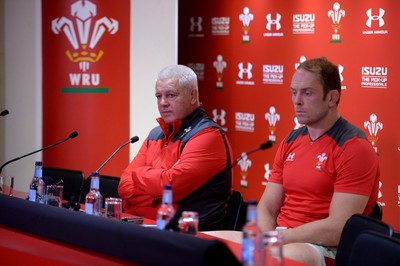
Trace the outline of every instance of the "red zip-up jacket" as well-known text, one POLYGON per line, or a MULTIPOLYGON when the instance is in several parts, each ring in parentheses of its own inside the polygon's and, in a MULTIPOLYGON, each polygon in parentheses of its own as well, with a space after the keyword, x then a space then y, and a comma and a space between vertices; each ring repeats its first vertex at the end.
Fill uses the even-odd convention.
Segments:
POLYGON ((231 168, 232 154, 230 146, 223 130, 211 119, 205 113, 204 109, 200 107, 184 120, 174 121, 171 126, 164 123, 161 118, 156 119, 160 125, 152 130, 142 145, 138 153, 122 174, 118 190, 119 194, 123 199, 125 212, 156 220, 156 213, 161 203, 164 184, 172 184, 173 199, 177 215, 186 210, 199 212, 199 230, 213 230, 220 229, 222 220, 225 215, 226 203, 231 192, 231 186, 232 172, 231 168))

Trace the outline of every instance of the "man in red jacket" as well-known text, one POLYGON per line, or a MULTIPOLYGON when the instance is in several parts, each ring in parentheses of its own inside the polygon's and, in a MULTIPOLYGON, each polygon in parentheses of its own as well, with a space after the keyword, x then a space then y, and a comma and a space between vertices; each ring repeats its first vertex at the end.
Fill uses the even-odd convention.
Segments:
POLYGON ((154 219, 161 203, 164 184, 172 184, 173 200, 177 215, 186 210, 199 212, 199 230, 210 230, 221 229, 222 221, 225 215, 225 206, 231 191, 231 182, 232 172, 231 167, 232 155, 230 145, 223 130, 211 119, 207 116, 199 100, 199 94, 196 74, 188 67, 180 65, 172 65, 161 70, 156 81, 155 90, 159 112, 161 117, 157 119, 159 125, 151 131, 142 145, 138 153, 122 174, 118 192, 123 199, 125 212, 154 219))

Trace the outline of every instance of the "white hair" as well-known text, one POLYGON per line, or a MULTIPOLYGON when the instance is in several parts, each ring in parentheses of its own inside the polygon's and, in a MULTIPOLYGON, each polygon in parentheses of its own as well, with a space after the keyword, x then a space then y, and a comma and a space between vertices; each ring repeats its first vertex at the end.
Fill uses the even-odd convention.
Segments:
POLYGON ((197 76, 194 71, 190 68, 186 66, 182 65, 171 65, 162 69, 159 73, 157 77, 157 80, 171 79, 177 79, 178 81, 178 85, 182 88, 184 89, 185 93, 191 93, 193 89, 198 90, 198 85, 197 76))

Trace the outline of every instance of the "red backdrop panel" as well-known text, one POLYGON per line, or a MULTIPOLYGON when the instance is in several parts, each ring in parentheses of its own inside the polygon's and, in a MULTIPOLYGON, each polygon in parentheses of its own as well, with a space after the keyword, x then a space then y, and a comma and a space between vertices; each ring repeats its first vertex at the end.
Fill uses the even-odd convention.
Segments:
MULTIPOLYGON (((400 94, 398 87, 400 81, 399 50, 389 47, 397 47, 400 28, 397 22, 397 11, 400 7, 400 2, 366 0, 361 3, 348 0, 338 1, 291 0, 277 1, 247 1, 212 0, 188 1, 179 1, 179 63, 191 66, 199 76, 200 97, 210 116, 226 129, 233 148, 234 155, 238 157, 242 152, 257 146, 268 139, 279 142, 296 126, 289 88, 296 64, 304 59, 320 56, 324 56, 340 66, 342 79, 342 98, 338 109, 346 119, 365 131, 379 157, 381 169, 381 182, 379 201, 383 207, 383 220, 400 230, 400 143, 397 104, 400 94)), ((252 154, 246 163, 235 167, 234 188, 240 190, 246 199, 259 199, 265 187, 265 182, 269 176, 277 146, 271 149, 252 154)))
MULTIPOLYGON (((49 145, 67 137, 69 133, 75 130, 79 133, 78 137, 59 146, 48 150, 43 153, 44 166, 49 166, 69 168, 82 170, 87 175, 98 168, 107 157, 120 145, 129 140, 129 51, 130 29, 130 0, 118 0, 118 5, 111 1, 62 1, 42 0, 43 67, 43 145, 49 145)), ((125 148, 109 163, 102 170, 100 174, 119 175, 129 162, 129 149, 125 148)))

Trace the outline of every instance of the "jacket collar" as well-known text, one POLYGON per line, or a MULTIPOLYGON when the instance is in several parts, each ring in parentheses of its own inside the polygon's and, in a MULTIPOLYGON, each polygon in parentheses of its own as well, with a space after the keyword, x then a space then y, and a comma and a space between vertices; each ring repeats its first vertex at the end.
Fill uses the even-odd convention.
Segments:
POLYGON ((200 117, 202 118, 206 116, 205 110, 204 110, 203 106, 200 106, 192 112, 189 116, 182 120, 176 120, 174 121, 170 124, 165 123, 165 122, 161 117, 157 118, 157 122, 158 122, 165 136, 170 136, 172 137, 176 135, 181 131, 185 129, 189 126, 200 117))

